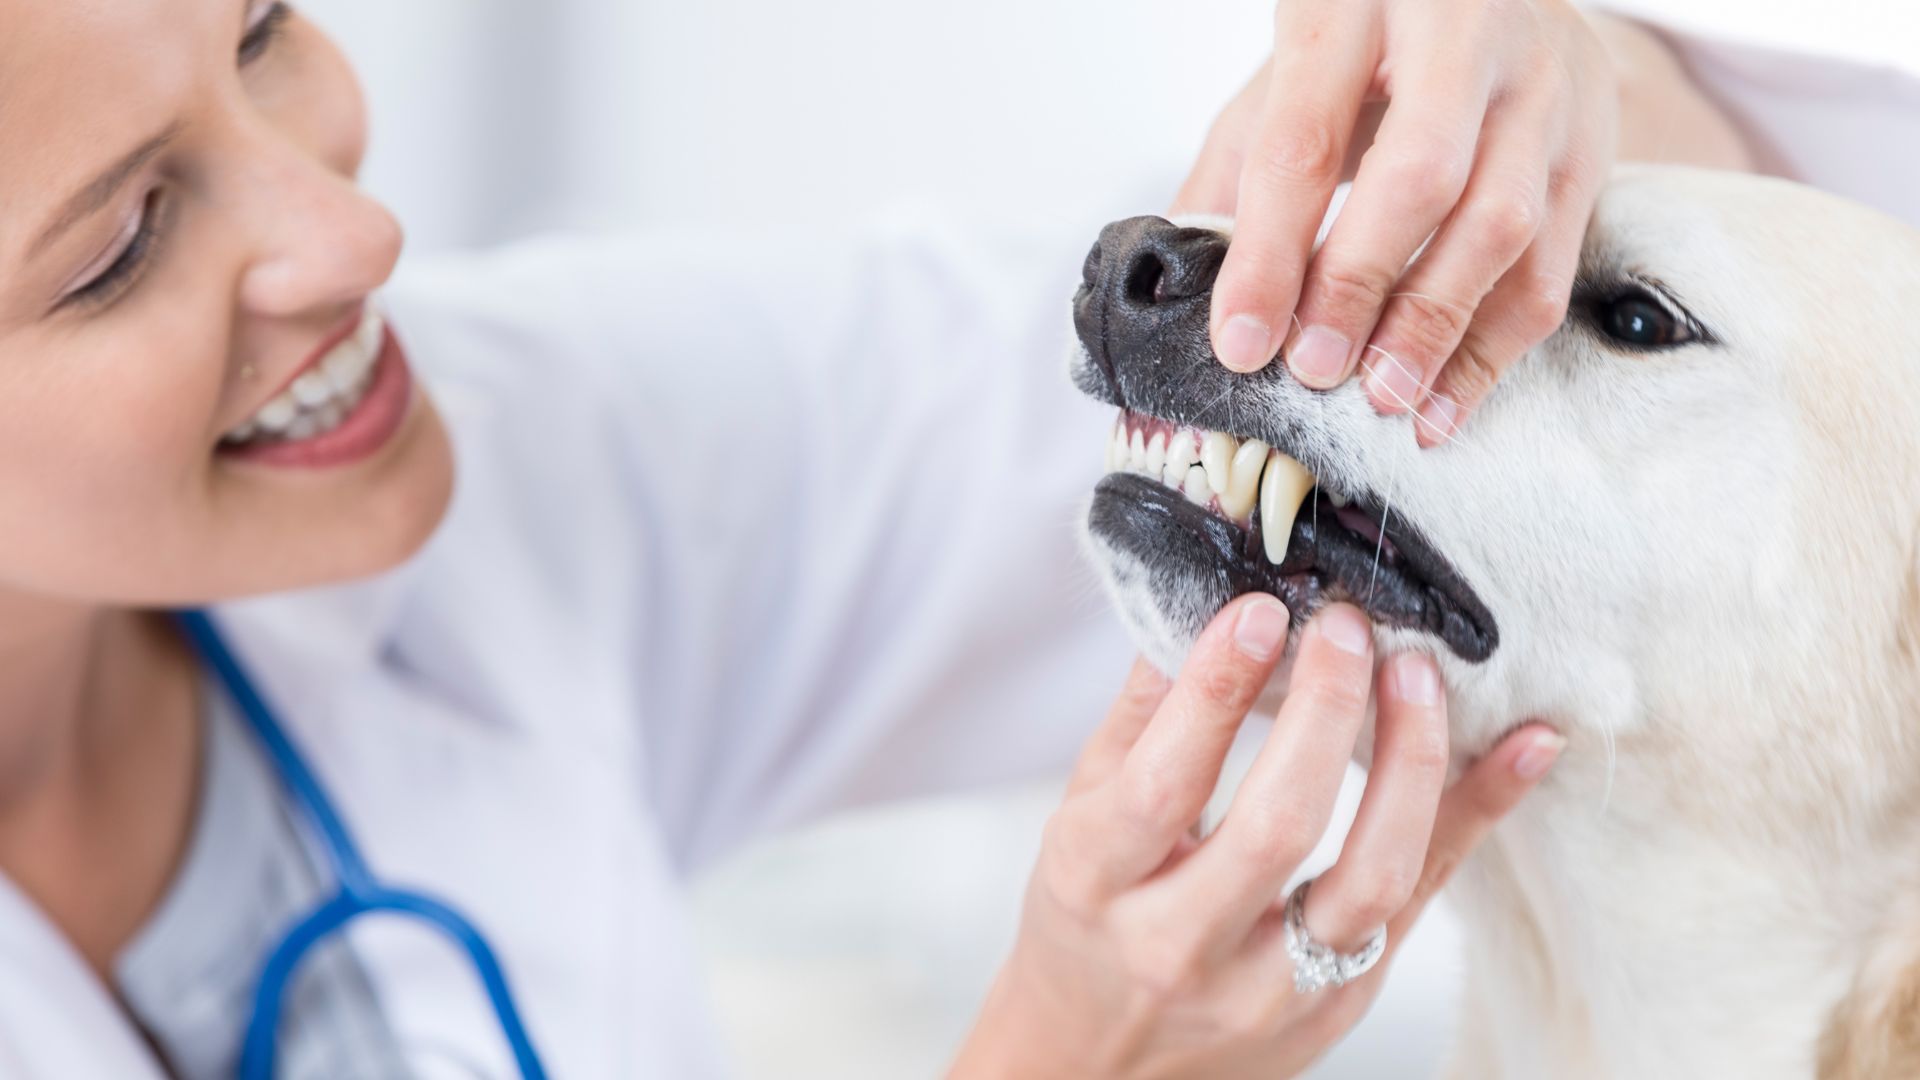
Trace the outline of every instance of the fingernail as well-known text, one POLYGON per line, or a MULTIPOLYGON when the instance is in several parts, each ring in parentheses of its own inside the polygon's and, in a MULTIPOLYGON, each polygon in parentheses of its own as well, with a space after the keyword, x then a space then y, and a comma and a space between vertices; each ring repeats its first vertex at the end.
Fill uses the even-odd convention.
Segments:
POLYGON ((1405 703, 1422 706, 1430 706, 1438 703, 1440 696, 1440 683, 1437 668, 1432 659, 1420 653, 1408 653, 1396 658, 1393 675, 1396 693, 1405 703))
POLYGON ((1271 599, 1261 599, 1250 602, 1242 608, 1236 623, 1233 636, 1236 645, 1243 654, 1255 660, 1266 661, 1277 655, 1284 642, 1290 623, 1290 613, 1279 601, 1271 599))
POLYGON ((1272 359, 1274 350, 1270 328, 1265 322, 1252 315, 1240 314, 1232 317, 1222 326, 1219 335, 1219 358, 1226 367, 1239 372, 1251 372, 1262 368, 1272 359))
POLYGON ((1323 326, 1307 326, 1287 358, 1290 368, 1299 382, 1316 389, 1328 389, 1336 386, 1345 373, 1352 344, 1347 338, 1323 326))
POLYGON ((1361 656, 1367 652, 1371 638, 1370 628, 1365 618, 1359 610, 1348 605, 1341 604, 1331 606, 1324 610, 1316 621, 1320 635, 1344 652, 1361 656))
POLYGON ((1421 386, 1419 378, 1405 365, 1388 353, 1377 351, 1371 353, 1371 370, 1367 382, 1367 389, 1373 400, 1392 413, 1411 408, 1421 386))
POLYGON ((1418 411, 1424 433, 1434 439, 1447 440, 1453 436, 1459 411, 1458 403, 1436 394, 1428 397, 1418 411))
POLYGON ((1567 738, 1555 732, 1544 732, 1533 737, 1530 743, 1514 760, 1513 770, 1520 779, 1528 781, 1538 780, 1546 774, 1567 744, 1567 738))

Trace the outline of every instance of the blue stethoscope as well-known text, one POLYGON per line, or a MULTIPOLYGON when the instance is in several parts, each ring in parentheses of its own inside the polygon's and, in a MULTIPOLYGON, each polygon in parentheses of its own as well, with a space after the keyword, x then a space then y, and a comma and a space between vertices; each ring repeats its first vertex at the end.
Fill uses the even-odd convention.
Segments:
POLYGON ((503 969, 485 938, 468 920, 444 902, 414 891, 385 885, 373 875, 329 797, 206 612, 192 609, 175 614, 199 657, 216 674, 265 751, 287 793, 319 838, 338 882, 338 892, 299 920, 270 951, 258 980, 243 1043, 239 1075, 242 1080, 272 1080, 276 1035, 284 994, 297 965, 312 948, 359 916, 379 912, 412 917, 433 926, 460 944, 475 967, 524 1080, 545 1080, 546 1074, 511 995, 503 969))

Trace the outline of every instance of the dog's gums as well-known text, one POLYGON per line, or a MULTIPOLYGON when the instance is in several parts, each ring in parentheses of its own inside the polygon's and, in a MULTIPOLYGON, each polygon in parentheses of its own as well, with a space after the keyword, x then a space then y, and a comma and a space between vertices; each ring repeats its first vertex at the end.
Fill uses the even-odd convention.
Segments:
POLYGON ((1316 482, 1301 464, 1257 439, 1240 440, 1226 433, 1177 426, 1160 419, 1122 410, 1107 450, 1106 467, 1109 472, 1128 471, 1161 481, 1197 505, 1214 509, 1230 519, 1255 528, 1265 537, 1264 550, 1269 563, 1281 563, 1295 512, 1316 482), (1257 496, 1259 516, 1253 519, 1257 496))

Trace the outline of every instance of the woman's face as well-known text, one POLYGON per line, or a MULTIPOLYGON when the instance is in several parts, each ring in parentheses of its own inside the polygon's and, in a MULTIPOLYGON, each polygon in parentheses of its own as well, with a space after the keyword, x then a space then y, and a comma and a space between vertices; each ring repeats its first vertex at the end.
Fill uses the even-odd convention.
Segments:
POLYGON ((398 345, 357 332, 369 294, 388 279, 402 242, 396 221, 354 186, 366 139, 362 99, 344 58, 317 29, 271 0, 0 0, 0 373, 0 590, 113 604, 174 606, 333 581, 386 569, 416 550, 440 520, 452 485, 448 438, 424 394, 411 389, 398 345))

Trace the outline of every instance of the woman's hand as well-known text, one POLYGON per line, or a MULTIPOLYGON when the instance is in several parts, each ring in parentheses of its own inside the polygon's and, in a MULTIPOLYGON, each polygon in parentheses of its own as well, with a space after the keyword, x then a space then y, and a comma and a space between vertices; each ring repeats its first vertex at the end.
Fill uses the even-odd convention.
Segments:
POLYGON ((1421 444, 1444 442, 1514 360, 1554 331, 1567 308, 1585 227, 1616 152, 1621 93, 1607 46, 1566 0, 1280 0, 1272 58, 1221 115, 1176 203, 1177 210, 1236 214, 1235 235, 1214 290, 1211 331, 1215 352, 1231 370, 1257 371, 1281 349, 1295 377, 1314 389, 1336 387, 1358 368, 1376 408, 1387 414, 1415 410, 1421 444), (1357 132, 1377 123, 1377 135, 1359 163, 1348 201, 1320 252, 1309 261, 1313 240, 1345 167, 1357 132), (1419 261, 1406 264, 1432 235, 1419 261))
POLYGON ((1139 662, 1106 722, 1085 750, 1062 806, 1050 821, 1026 899, 1020 934, 951 1076, 997 1078, 1286 1076, 1306 1066, 1352 1026, 1380 987, 1379 969, 1340 988, 1299 996, 1284 946, 1281 890, 1324 832, 1364 718, 1370 681, 1378 698, 1374 769, 1341 858, 1310 890, 1304 919, 1313 938, 1350 951, 1385 922, 1390 953, 1452 870, 1545 771, 1564 742, 1549 730, 1533 725, 1512 735, 1443 794, 1449 742, 1440 679, 1432 659, 1415 653, 1393 657, 1374 678, 1370 628, 1363 614, 1349 605, 1329 605, 1301 636, 1289 693, 1268 739, 1218 829, 1202 841, 1192 836, 1235 735, 1282 652, 1290 617, 1278 600, 1259 594, 1234 601, 1206 629, 1174 684, 1139 662))

